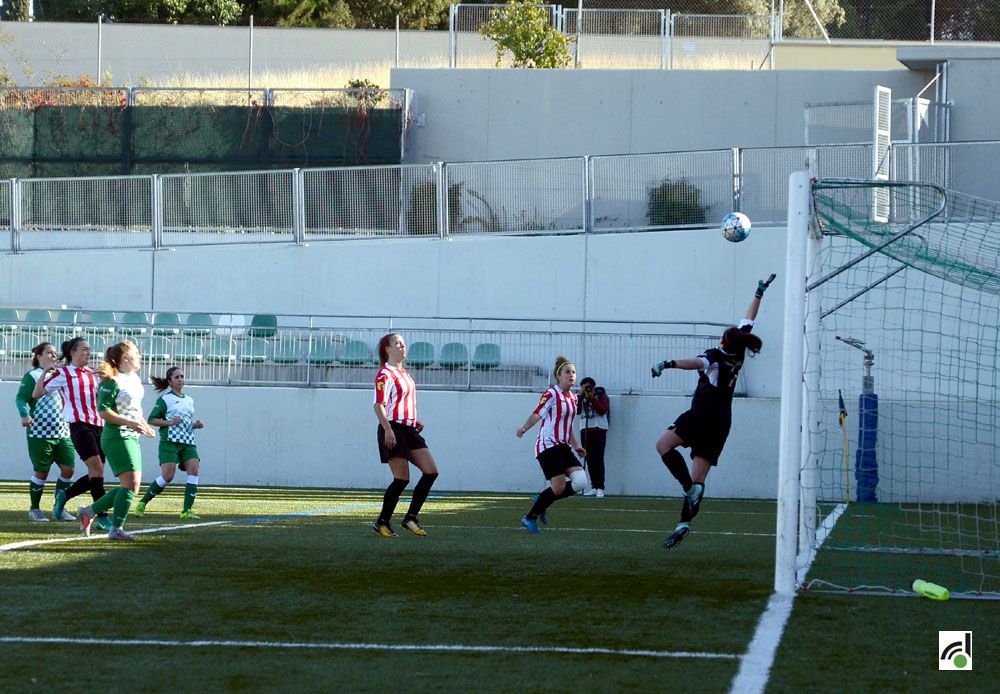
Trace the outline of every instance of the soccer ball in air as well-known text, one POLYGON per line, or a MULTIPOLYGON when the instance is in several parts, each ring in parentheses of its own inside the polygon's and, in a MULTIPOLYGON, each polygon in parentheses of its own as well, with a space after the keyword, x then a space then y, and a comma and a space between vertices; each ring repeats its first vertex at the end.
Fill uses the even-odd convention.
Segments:
POLYGON ((722 233, 725 239, 732 242, 740 242, 744 240, 749 236, 751 227, 751 221, 744 213, 733 212, 726 215, 721 222, 721 227, 722 233))

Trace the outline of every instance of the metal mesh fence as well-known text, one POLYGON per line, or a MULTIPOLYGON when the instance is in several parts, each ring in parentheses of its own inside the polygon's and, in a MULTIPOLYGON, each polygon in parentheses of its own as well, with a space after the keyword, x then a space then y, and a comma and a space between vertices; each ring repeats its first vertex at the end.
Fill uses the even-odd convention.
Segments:
POLYGON ((1000 178, 1000 142, 986 142, 938 143, 918 144, 898 144, 893 146, 891 154, 892 162, 892 177, 896 180, 907 180, 934 183, 970 196, 994 200, 998 198, 996 183, 1000 178))
POLYGON ((259 172, 170 174, 159 177, 162 205, 162 243, 166 246, 281 241, 293 241, 294 202, 293 189, 294 171, 259 171, 259 172))
MULTIPOLYGON (((806 144, 817 145, 872 142, 874 128, 874 109, 871 101, 806 104, 806 144)), ((890 111, 890 133, 893 142, 915 142, 920 141, 939 142, 947 140, 949 111, 951 106, 919 98, 892 99, 890 111)))
POLYGON ((18 230, 18 246, 23 250, 74 249, 89 248, 127 248, 150 247, 152 243, 152 195, 151 178, 142 176, 122 176, 62 179, 30 179, 19 182, 20 196, 21 226, 18 230))
POLYGON ((448 192, 448 234, 519 233, 579 231, 585 229, 584 210, 584 158, 521 160, 459 163, 445 165, 445 180, 448 192))
POLYGON ((576 9, 566 8, 564 12, 564 32, 576 38, 573 49, 575 67, 591 69, 606 67, 627 67, 631 69, 659 69, 667 67, 667 14, 665 10, 623 9, 583 9, 582 13, 576 9))
POLYGON ((533 330, 513 329, 514 321, 493 321, 494 328, 478 326, 468 319, 450 321, 454 327, 427 327, 448 319, 409 319, 407 328, 392 327, 385 318, 280 316, 260 316, 195 314, 203 320, 192 320, 192 314, 95 311, 6 310, 0 335, 0 378, 17 380, 30 368, 31 348, 43 340, 57 344, 77 334, 87 338, 95 355, 124 338, 138 345, 150 374, 163 374, 170 365, 182 365, 188 384, 279 385, 370 388, 377 370, 377 340, 389 330, 401 330, 408 344, 407 366, 421 388, 540 391, 550 385, 551 361, 556 353, 572 355, 581 375, 594 374, 611 393, 686 395, 694 388, 692 378, 674 370, 655 380, 649 378, 649 364, 670 354, 695 355, 716 344, 724 325, 707 323, 639 324, 604 324, 593 330, 552 323, 533 330))
POLYGON ((709 151, 591 157, 591 228, 600 231, 627 231, 712 225, 726 213, 732 211, 734 203, 733 172, 733 150, 709 151))
POLYGON ((303 172, 303 183, 305 234, 308 239, 334 238, 345 235, 390 236, 409 234, 436 234, 438 227, 437 217, 438 203, 436 166, 432 165, 408 165, 404 166, 362 167, 308 170, 303 172))
POLYGON ((693 15, 672 15, 671 23, 670 67, 680 69, 760 69, 770 67, 772 28, 771 16, 717 15, 693 15))

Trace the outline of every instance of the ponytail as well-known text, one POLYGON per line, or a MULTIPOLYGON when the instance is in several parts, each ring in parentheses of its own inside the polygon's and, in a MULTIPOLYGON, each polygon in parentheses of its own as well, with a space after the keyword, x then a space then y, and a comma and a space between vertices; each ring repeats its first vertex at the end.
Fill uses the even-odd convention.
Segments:
POLYGON ((163 392, 170 388, 170 379, 175 372, 182 368, 178 366, 171 366, 166 372, 164 377, 151 376, 150 380, 157 392, 163 392))
POLYGON ((110 346, 106 351, 103 361, 97 370, 97 374, 103 382, 110 380, 120 373, 120 366, 123 355, 128 351, 138 349, 132 342, 126 340, 110 346))
POLYGON ((723 334, 722 339, 724 349, 728 352, 742 356, 748 350, 755 355, 762 349, 763 343, 760 337, 750 332, 742 330, 736 327, 730 327, 723 334))

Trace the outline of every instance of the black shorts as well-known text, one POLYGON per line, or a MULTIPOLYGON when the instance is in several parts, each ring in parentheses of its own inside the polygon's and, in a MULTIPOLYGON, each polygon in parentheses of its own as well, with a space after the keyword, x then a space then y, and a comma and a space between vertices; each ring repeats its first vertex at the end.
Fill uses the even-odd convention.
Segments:
POLYGON ((395 422, 389 422, 396 437, 396 445, 391 449, 386 449, 383 428, 380 423, 377 428, 377 436, 380 458, 382 463, 388 463, 390 458, 401 458, 412 462, 412 451, 428 448, 426 442, 414 427, 395 422))
POLYGON ((69 426, 71 440, 77 453, 84 462, 95 455, 100 457, 102 462, 106 461, 101 445, 102 427, 83 422, 71 422, 69 426))
POLYGON ((684 447, 690 447, 692 457, 699 457, 704 459, 712 465, 716 466, 727 439, 732 420, 716 412, 700 413, 690 409, 677 418, 675 422, 668 428, 673 430, 683 442, 684 447))
POLYGON ((581 463, 576 457, 568 444, 558 444, 555 446, 547 449, 541 452, 537 457, 546 480, 550 480, 561 475, 565 475, 567 470, 574 467, 582 467, 581 463))

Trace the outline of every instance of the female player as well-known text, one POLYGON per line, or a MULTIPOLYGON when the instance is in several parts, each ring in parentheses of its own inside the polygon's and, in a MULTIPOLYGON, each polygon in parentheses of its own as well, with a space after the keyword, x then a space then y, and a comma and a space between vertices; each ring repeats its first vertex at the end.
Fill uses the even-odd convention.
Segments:
POLYGON ((374 531, 381 537, 398 537, 389 523, 402 492, 408 484, 410 462, 421 471, 422 475, 415 486, 410 504, 402 523, 403 527, 419 537, 428 535, 420 525, 417 517, 438 474, 436 463, 421 434, 424 426, 416 417, 416 390, 414 381, 403 365, 406 357, 406 343, 399 333, 390 333, 379 339, 378 350, 382 365, 375 378, 374 410, 379 422, 377 434, 379 452, 382 463, 389 465, 393 478, 384 495, 382 510, 373 525, 374 531))
POLYGON ((110 346, 98 371, 101 383, 98 389, 98 412, 106 423, 102 434, 101 443, 113 472, 119 478, 120 486, 104 495, 90 506, 81 506, 78 514, 84 534, 89 536, 95 514, 113 509, 112 527, 107 539, 118 541, 133 541, 134 537, 124 532, 123 527, 141 482, 141 453, 138 435, 155 436, 154 432, 142 416, 142 400, 144 388, 137 372, 141 365, 141 356, 136 346, 127 340, 110 346))
POLYGON ((776 277, 772 273, 767 280, 761 280, 739 327, 729 327, 722 335, 719 348, 710 348, 696 358, 662 361, 652 366, 652 377, 659 377, 664 369, 675 368, 699 371, 698 383, 689 410, 679 416, 656 442, 656 449, 666 467, 680 483, 684 491, 680 522, 663 544, 667 550, 679 544, 690 531, 690 522, 698 512, 704 493, 706 477, 711 468, 717 464, 730 430, 732 400, 738 375, 742 367, 747 349, 755 355, 762 347, 762 340, 751 332, 764 293, 776 277), (682 454, 675 449, 679 446, 691 448, 692 470, 690 473, 682 454))
MULTIPOLYGON (((63 402, 62 417, 69 425, 70 438, 77 453, 87 468, 87 475, 82 476, 64 491, 57 490, 53 515, 62 518, 65 502, 88 490, 94 502, 105 494, 104 481, 104 455, 101 445, 103 422, 97 412, 97 395, 98 381, 90 367, 91 349, 87 340, 81 337, 75 337, 61 344, 62 357, 66 365, 60 368, 53 366, 46 369, 43 378, 39 379, 31 395, 38 400, 47 393, 58 392, 63 402)), ((98 516, 97 523, 103 531, 110 531, 111 525, 106 513, 98 516)))
POLYGON ((536 534, 540 532, 537 521, 547 522, 546 510, 555 501, 585 490, 587 482, 585 473, 573 450, 581 457, 586 457, 586 451, 576 440, 573 425, 577 410, 577 398, 571 389, 576 380, 576 367, 561 355, 556 358, 556 364, 553 374, 557 383, 542 394, 538 405, 522 426, 515 431, 519 439, 538 422, 542 422, 535 445, 536 457, 549 484, 534 500, 532 508, 521 520, 521 525, 531 533, 536 534))
MULTIPOLYGON (((30 493, 30 509, 27 516, 33 521, 48 521, 40 507, 45 481, 53 462, 58 466, 60 473, 55 486, 56 494, 63 493, 70 485, 74 467, 75 452, 69 436, 69 428, 62 416, 63 404, 60 395, 56 392, 48 393, 37 399, 32 396, 35 388, 45 371, 54 367, 58 359, 56 349, 51 343, 43 342, 32 348, 32 369, 24 375, 15 399, 18 410, 22 418, 22 425, 26 430, 28 452, 34 471, 29 483, 30 493)), ((61 508, 59 514, 53 513, 53 520, 74 521, 75 517, 61 508)))
POLYGON ((142 516, 148 503, 166 487, 174 478, 178 466, 187 474, 181 519, 196 520, 201 518, 191 510, 197 495, 200 461, 192 430, 204 428, 204 422, 194 419, 194 403, 192 398, 183 392, 185 375, 180 366, 169 367, 164 378, 150 377, 156 391, 164 393, 156 401, 147 421, 152 425, 160 428, 160 438, 158 454, 161 475, 149 485, 145 494, 134 510, 135 516, 142 516))

